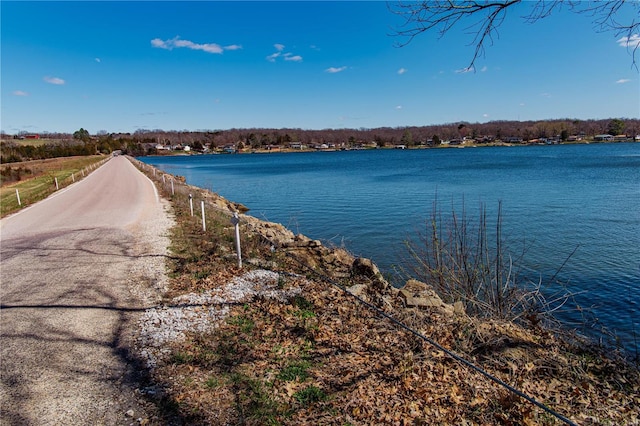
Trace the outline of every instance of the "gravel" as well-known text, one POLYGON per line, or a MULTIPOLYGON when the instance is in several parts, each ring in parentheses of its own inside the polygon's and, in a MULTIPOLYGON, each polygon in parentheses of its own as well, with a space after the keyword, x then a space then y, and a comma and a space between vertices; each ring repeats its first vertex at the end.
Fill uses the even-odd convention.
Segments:
POLYGON ((261 297, 284 301, 300 293, 302 288, 296 287, 281 290, 278 285, 281 281, 281 275, 275 272, 260 269, 248 272, 225 283, 218 288, 199 293, 191 293, 174 298, 166 305, 146 309, 139 322, 138 351, 145 361, 148 368, 154 369, 160 361, 166 359, 170 353, 170 343, 183 341, 186 337, 186 333, 190 331, 205 332, 213 330, 228 314, 230 304, 251 302, 255 297, 261 297))

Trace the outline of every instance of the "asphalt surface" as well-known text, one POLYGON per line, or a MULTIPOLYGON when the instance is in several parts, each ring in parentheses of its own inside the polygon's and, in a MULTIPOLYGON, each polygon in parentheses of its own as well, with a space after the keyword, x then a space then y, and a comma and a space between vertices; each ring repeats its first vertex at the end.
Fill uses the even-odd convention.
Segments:
POLYGON ((152 291, 156 281, 163 275, 167 240, 159 237, 166 233, 168 220, 164 202, 159 199, 152 183, 124 157, 115 157, 83 180, 0 222, 0 425, 62 425, 133 424, 144 423, 155 416, 155 407, 139 392, 143 373, 133 360, 132 335, 138 315, 150 302, 141 296, 140 289, 152 291))

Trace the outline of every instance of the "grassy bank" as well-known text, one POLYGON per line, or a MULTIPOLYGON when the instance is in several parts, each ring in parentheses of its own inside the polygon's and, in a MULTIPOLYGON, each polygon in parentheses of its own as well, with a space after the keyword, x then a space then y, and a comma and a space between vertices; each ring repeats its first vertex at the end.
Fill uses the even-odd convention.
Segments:
POLYGON ((3 164, 0 168, 1 181, 0 192, 0 213, 1 217, 8 215, 45 198, 56 191, 56 179, 58 183, 58 188, 62 188, 88 175, 99 162, 105 159, 105 156, 88 156, 86 157, 67 157, 3 164), (19 204, 16 189, 19 195, 21 204, 19 204))
POLYGON ((301 236, 288 235, 281 227, 239 215, 244 265, 240 268, 235 257, 234 229, 230 221, 231 212, 242 208, 207 191, 185 185, 180 180, 145 166, 144 170, 170 202, 177 222, 171 234, 170 286, 165 297, 168 305, 178 306, 180 298, 213 294, 227 297, 212 304, 190 303, 195 310, 224 312, 207 331, 192 331, 168 344, 151 374, 160 389, 158 403, 168 412, 192 424, 329 424, 333 425, 406 424, 563 424, 563 417, 576 424, 639 424, 640 376, 636 368, 615 355, 576 340, 568 341, 537 325, 523 327, 502 319, 472 317, 445 304, 429 303, 410 308, 400 292, 386 284, 373 267, 341 250, 331 250, 301 236), (257 269, 270 271, 276 278, 238 299, 236 280, 257 269), (498 380, 517 389, 549 409, 540 408, 500 384, 498 380), (488 374, 484 376, 444 351, 459 355, 488 374), (205 202, 205 231, 200 214, 200 201, 205 202), (191 194, 195 212, 192 216, 188 196, 191 194))

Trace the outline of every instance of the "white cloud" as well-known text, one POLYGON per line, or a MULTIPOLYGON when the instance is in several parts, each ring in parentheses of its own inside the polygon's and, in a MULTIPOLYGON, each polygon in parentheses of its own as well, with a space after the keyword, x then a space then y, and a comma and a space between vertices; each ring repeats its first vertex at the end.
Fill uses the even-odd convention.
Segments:
POLYGON ((285 45, 281 44, 275 44, 274 47, 277 51, 265 58, 271 62, 275 62, 278 57, 283 57, 285 61, 300 62, 304 59, 299 55, 295 55, 291 52, 283 53, 284 49, 285 49, 285 45))
POLYGON ((484 72, 485 72, 489 69, 488 68, 487 66, 483 66, 481 70, 479 71, 484 72))
POLYGON ((168 45, 168 43, 158 38, 156 38, 151 40, 151 44, 153 47, 166 49, 170 49, 170 47, 168 45))
POLYGON ((243 47, 239 45, 231 45, 223 47, 215 43, 196 43, 189 40, 183 40, 177 36, 172 39, 164 40, 157 38, 151 40, 151 45, 156 48, 171 50, 175 48, 185 48, 193 50, 198 50, 214 54, 221 54, 226 50, 238 50, 243 47))
POLYGON ((633 34, 633 35, 620 38, 617 42, 621 47, 634 48, 634 49, 640 47, 640 34, 633 34))
POLYGON ((397 72, 397 74, 401 75, 406 73, 408 71, 404 68, 400 68, 397 72))
POLYGON ((627 83, 631 81, 630 79, 620 79, 616 81, 616 84, 623 84, 627 83))
POLYGON ((16 90, 11 93, 15 96, 29 96, 29 93, 20 90, 16 90))
POLYGON ((461 74, 462 73, 467 73, 475 71, 475 68, 473 66, 465 68, 456 70, 455 73, 461 74))
POLYGON ((394 108, 397 110, 401 110, 403 107, 402 105, 398 105, 394 108))
POLYGON ((347 69, 346 65, 341 67, 331 67, 325 70, 325 72, 330 73, 338 73, 343 71, 347 69))
POLYGON ((276 52, 266 57, 267 60, 271 62, 275 62, 275 61, 281 54, 280 52, 276 52))
POLYGON ((299 55, 294 55, 290 53, 286 53, 284 56, 285 61, 289 61, 298 62, 302 61, 304 59, 299 55))
POLYGON ((95 59, 94 57, 94 61, 98 63, 101 63, 101 59, 96 57, 95 59))
POLYGON ((549 93, 548 93, 544 92, 546 93, 541 93, 540 96, 546 98, 550 98, 553 96, 549 93))
POLYGON ((45 82, 56 85, 64 85, 65 83, 66 82, 62 79, 57 77, 53 77, 45 76, 43 79, 45 82))
POLYGON ((483 118, 487 118, 491 116, 487 113, 484 113, 483 116, 483 118))

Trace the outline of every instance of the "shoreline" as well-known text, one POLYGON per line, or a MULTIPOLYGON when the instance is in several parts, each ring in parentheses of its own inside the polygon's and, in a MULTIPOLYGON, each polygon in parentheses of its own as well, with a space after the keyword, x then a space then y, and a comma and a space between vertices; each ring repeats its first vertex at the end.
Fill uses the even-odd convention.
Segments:
POLYGON ((246 154, 265 154, 288 153, 336 152, 355 151, 382 150, 404 150, 409 151, 439 149, 460 149, 471 148, 512 147, 547 146, 568 145, 614 144, 627 143, 640 143, 640 140, 631 139, 616 141, 577 141, 554 143, 513 143, 503 142, 466 144, 466 143, 452 145, 446 144, 442 144, 438 146, 428 146, 424 145, 416 146, 407 146, 403 148, 399 148, 394 146, 376 147, 346 148, 309 148, 301 149, 285 148, 261 149, 243 148, 230 153, 221 148, 204 152, 197 151, 167 150, 157 150, 155 154, 148 154, 143 156, 181 156, 204 155, 223 155, 246 154))
MULTIPOLYGON (((217 328, 187 333, 182 342, 173 342, 152 373, 157 380, 168 385, 164 398, 180 398, 180 409, 192 410, 193 421, 207 423, 207 419, 225 419, 232 424, 239 414, 230 402, 239 397, 261 405, 256 398, 269 398, 268 411, 251 411, 251 404, 238 409, 259 422, 274 421, 281 424, 320 423, 329 410, 332 422, 393 424, 393 412, 412 422, 432 417, 437 408, 439 421, 447 423, 473 422, 494 423, 497 417, 514 422, 543 422, 545 415, 518 398, 502 405, 499 391, 487 385, 483 379, 424 343, 412 343, 415 339, 358 303, 354 294, 478 364, 507 383, 514 380, 538 401, 549 401, 547 395, 561 395, 550 407, 577 422, 590 421, 637 422, 629 409, 629 391, 611 386, 612 377, 577 367, 588 348, 582 345, 574 347, 543 329, 526 329, 501 321, 475 319, 428 296, 429 291, 419 283, 407 283, 403 289, 389 289, 377 276, 375 265, 341 252, 324 248, 321 243, 293 233, 282 225, 257 219, 249 215, 240 215, 247 269, 239 270, 235 265, 229 213, 243 207, 203 188, 185 185, 185 192, 174 191, 156 170, 155 183, 176 211, 179 232, 172 237, 173 257, 180 259, 165 300, 187 300, 203 313, 219 304, 203 304, 191 294, 215 295, 230 289, 249 271, 269 270, 267 281, 250 285, 271 293, 252 293, 227 311, 217 328), (202 234, 199 220, 190 217, 184 206, 188 192, 205 200, 207 204, 229 212, 202 234), (334 273, 332 280, 347 283, 344 293, 290 259, 289 254, 302 257, 317 270, 334 273), (259 395, 242 389, 247 380, 263 389, 259 395), (175 235, 188 235, 190 249, 183 253, 181 238, 175 235), (294 366, 303 370, 301 377, 286 374, 294 366), (541 367, 555 363, 568 363, 551 371, 541 367), (217 401, 202 405, 211 393, 217 401), (313 390, 315 397, 310 400, 301 398, 313 390), (194 245, 198 233, 206 240, 194 245), (279 300, 279 290, 290 292, 279 300), (586 387, 576 388, 574 383, 586 383, 586 387), (213 358, 202 358, 209 353, 216 354, 213 358)), ((624 372, 629 387, 640 384, 637 370, 617 364, 613 371, 624 372)), ((619 361, 593 353, 593 365, 611 365, 619 361)), ((142 163, 153 179, 152 166, 142 163)))

